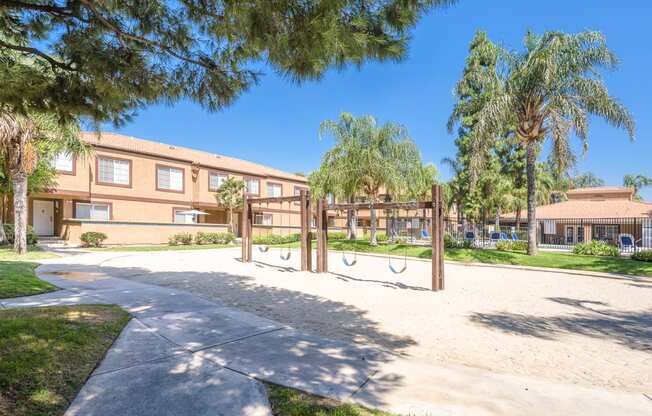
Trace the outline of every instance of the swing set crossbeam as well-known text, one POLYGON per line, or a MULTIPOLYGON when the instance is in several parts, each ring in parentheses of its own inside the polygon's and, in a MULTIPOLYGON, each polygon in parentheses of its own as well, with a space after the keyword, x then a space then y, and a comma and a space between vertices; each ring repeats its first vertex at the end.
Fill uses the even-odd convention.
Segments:
POLYGON ((422 201, 420 202, 391 202, 369 203, 353 203, 331 204, 326 205, 326 210, 335 210, 339 211, 350 210, 368 210, 372 208, 379 210, 402 209, 410 210, 419 209, 429 209, 436 205, 431 201, 422 201))

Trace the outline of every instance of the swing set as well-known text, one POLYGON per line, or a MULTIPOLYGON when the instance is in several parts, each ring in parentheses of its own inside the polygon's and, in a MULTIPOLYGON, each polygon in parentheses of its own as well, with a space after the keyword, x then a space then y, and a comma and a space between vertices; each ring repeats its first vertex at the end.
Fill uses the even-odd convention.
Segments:
MULTIPOLYGON (((424 213, 429 210, 432 229, 432 237, 430 243, 432 247, 431 267, 432 281, 431 289, 435 291, 444 290, 444 264, 443 260, 444 246, 443 232, 444 228, 444 213, 442 189, 440 185, 434 185, 431 190, 431 201, 413 202, 350 203, 330 204, 325 200, 318 201, 317 206, 317 273, 328 273, 328 267, 328 227, 329 211, 340 213, 344 211, 353 211, 356 219, 360 210, 392 211, 393 215, 392 220, 395 220, 396 213, 403 211, 408 213, 408 219, 410 211, 422 209, 424 213)), ((403 246, 403 261, 397 265, 390 249, 390 244, 387 244, 387 267, 393 274, 403 274, 408 268, 408 240, 406 236, 403 246)), ((342 263, 347 267, 354 267, 358 262, 356 246, 351 252, 342 251, 342 263)), ((392 235, 391 241, 400 242, 401 238, 392 235)))
MULTIPOLYGON (((412 202, 350 203, 330 204, 324 199, 318 201, 315 213, 311 207, 310 193, 306 190, 301 190, 299 195, 284 197, 253 198, 245 195, 242 220, 242 262, 252 262, 253 227, 260 225, 254 223, 255 214, 263 212, 278 212, 281 217, 280 225, 268 227, 292 230, 298 227, 291 225, 292 214, 296 214, 297 210, 292 210, 292 206, 298 204, 300 208, 300 235, 301 271, 312 271, 312 243, 311 220, 314 213, 316 217, 317 261, 316 273, 328 273, 328 228, 329 212, 354 211, 357 219, 359 210, 381 210, 397 212, 423 209, 424 213, 429 210, 432 230, 432 237, 430 243, 432 247, 431 267, 432 283, 431 289, 435 291, 444 290, 444 241, 443 237, 444 223, 442 189, 440 185, 434 185, 431 191, 432 197, 431 201, 412 202), (280 204, 280 209, 270 209, 268 204, 280 204), (282 210, 285 203, 289 206, 287 210, 282 210), (286 225, 283 219, 287 218, 286 225)), ((403 274, 408 268, 408 240, 403 243, 403 261, 401 265, 394 264, 389 244, 387 246, 387 255, 388 269, 395 274, 403 274)), ((358 263, 357 250, 350 252, 342 251, 342 263, 347 267, 353 267, 358 263)), ((291 257, 291 242, 279 247, 280 260, 288 261, 291 257)), ((268 252, 271 247, 261 244, 257 249, 263 253, 268 252)), ((399 237, 393 241, 400 241, 399 237)))
MULTIPOLYGON (((293 229, 300 228, 301 258, 301 271, 308 271, 312 270, 312 254, 310 224, 311 214, 311 208, 309 192, 305 190, 301 190, 299 195, 284 197, 271 197, 265 198, 251 197, 245 194, 244 198, 242 221, 242 262, 253 262, 252 250, 253 242, 253 227, 270 227, 274 229, 288 230, 286 235, 290 235, 293 229), (265 213, 277 213, 280 218, 280 225, 271 225, 255 224, 254 216, 265 213), (293 226, 291 220, 293 214, 300 213, 300 227, 293 226), (297 203, 300 207, 299 212, 292 208, 297 203), (270 204, 278 204, 280 208, 270 208, 270 204)), ((284 261, 290 261, 292 254, 292 243, 289 238, 287 243, 279 245, 279 258, 284 261)), ((269 245, 258 245, 258 252, 265 253, 270 250, 269 245)))

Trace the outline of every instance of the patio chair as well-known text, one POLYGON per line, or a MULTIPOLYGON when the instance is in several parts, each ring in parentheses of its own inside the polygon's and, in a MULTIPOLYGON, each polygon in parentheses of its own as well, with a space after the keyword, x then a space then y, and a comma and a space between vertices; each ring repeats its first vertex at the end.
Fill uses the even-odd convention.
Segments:
POLYGON ((636 251, 636 244, 637 242, 632 234, 623 233, 618 235, 618 245, 621 251, 636 251))
POLYGON ((431 238, 431 237, 427 229, 422 229, 420 232, 420 239, 426 240, 430 240, 431 238))
POLYGON ((516 232, 512 232, 511 237, 512 240, 515 241, 520 241, 520 239, 517 233, 516 232))

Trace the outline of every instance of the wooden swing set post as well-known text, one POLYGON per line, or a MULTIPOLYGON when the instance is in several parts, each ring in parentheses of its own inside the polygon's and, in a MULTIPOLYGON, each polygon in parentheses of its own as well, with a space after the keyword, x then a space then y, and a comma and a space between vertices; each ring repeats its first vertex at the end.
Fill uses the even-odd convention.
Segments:
POLYGON ((328 249, 327 245, 328 241, 328 221, 326 200, 320 199, 317 204, 317 273, 328 273, 328 249))
POLYGON ((441 185, 433 185, 432 190, 432 216, 431 220, 432 232, 432 285, 431 287, 433 291, 444 290, 444 220, 443 213, 444 211, 442 189, 441 185))
POLYGON ((253 220, 253 212, 249 198, 245 190, 243 194, 242 231, 242 261, 247 263, 252 261, 252 242, 253 220))
POLYGON ((306 190, 300 190, 300 202, 301 208, 300 212, 301 232, 300 242, 301 248, 301 271, 312 271, 312 252, 311 223, 311 206, 309 194, 306 190))

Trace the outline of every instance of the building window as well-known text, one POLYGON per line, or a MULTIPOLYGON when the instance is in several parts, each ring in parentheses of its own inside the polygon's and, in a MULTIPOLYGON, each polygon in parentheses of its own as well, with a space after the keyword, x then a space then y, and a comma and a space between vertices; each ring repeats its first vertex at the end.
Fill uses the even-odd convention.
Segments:
POLYGON ((178 209, 176 208, 173 210, 174 214, 174 222, 182 224, 197 224, 197 215, 184 213, 190 210, 187 208, 180 208, 178 209))
POLYGON ((566 244, 573 244, 575 243, 575 239, 574 235, 575 227, 573 226, 566 226, 566 244))
POLYGON ((281 184, 273 183, 269 183, 268 181, 267 186, 267 196, 270 197, 281 197, 282 195, 282 186, 281 184))
POLYGON ((110 205, 101 203, 75 203, 75 218, 80 219, 93 220, 108 221, 110 218, 110 205))
POLYGON ((98 157, 97 176, 97 183, 102 184, 124 186, 131 186, 131 162, 128 160, 103 157, 98 157))
POLYGON ((577 243, 583 243, 584 241, 584 227, 582 226, 578 226, 577 229, 577 237, 576 239, 577 243))
POLYGON ((593 238, 597 240, 608 241, 616 241, 619 230, 619 225, 594 225, 594 234, 593 238))
POLYGON ((251 178, 245 178, 245 180, 246 192, 250 194, 259 195, 260 193, 260 183, 259 179, 251 178))
POLYGON ((213 191, 217 191, 228 178, 228 175, 214 172, 210 172, 209 175, 209 190, 213 191))
POLYGON ((74 159, 71 153, 66 152, 62 152, 57 155, 53 161, 53 166, 56 171, 66 173, 74 174, 74 159))
POLYGON ((254 217, 254 224, 257 225, 272 226, 273 224, 273 215, 271 214, 255 214, 254 217))
POLYGON ((183 192, 184 188, 184 171, 183 169, 166 166, 157 166, 157 190, 180 192, 183 192))

